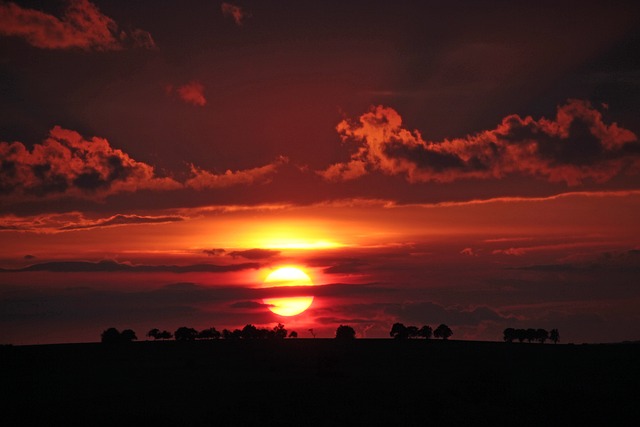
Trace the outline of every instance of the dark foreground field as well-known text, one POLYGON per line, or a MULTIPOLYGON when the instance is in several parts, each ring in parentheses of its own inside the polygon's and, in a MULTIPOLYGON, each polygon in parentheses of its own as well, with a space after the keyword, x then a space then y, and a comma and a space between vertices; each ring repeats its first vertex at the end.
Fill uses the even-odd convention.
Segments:
POLYGON ((323 426, 356 425, 408 426, 413 425, 575 425, 640 426, 640 344, 598 345, 558 345, 383 340, 357 340, 345 343, 319 339, 291 339, 280 341, 144 342, 120 345, 82 344, 4 347, 0 349, 3 398, 2 425, 111 425, 232 426, 236 425, 323 426))

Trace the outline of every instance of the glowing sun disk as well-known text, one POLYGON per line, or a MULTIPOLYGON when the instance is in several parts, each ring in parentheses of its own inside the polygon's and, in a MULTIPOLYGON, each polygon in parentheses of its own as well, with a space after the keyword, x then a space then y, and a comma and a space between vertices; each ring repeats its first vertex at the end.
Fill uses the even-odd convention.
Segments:
MULTIPOLYGON (((313 296, 299 296, 295 297, 269 298, 263 299, 264 304, 268 305, 270 311, 281 316, 293 316, 301 313, 310 307, 314 298, 313 296)), ((303 271, 295 267, 282 267, 270 273, 264 281, 264 286, 273 286, 277 287, 284 286, 312 286, 313 284, 309 276, 303 271)))

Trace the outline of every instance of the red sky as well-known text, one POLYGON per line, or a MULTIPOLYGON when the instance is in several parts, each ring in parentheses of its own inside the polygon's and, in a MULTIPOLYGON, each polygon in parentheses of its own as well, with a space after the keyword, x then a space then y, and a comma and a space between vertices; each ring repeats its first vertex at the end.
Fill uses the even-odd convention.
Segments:
POLYGON ((141 338, 150 328, 237 328, 249 323, 269 327, 280 321, 306 338, 310 327, 320 336, 331 337, 340 323, 352 325, 360 337, 387 337, 393 322, 416 325, 448 323, 457 339, 500 340, 505 327, 559 328, 562 342, 604 342, 640 339, 640 293, 636 285, 640 272, 640 122, 639 8, 633 1, 599 6, 575 2, 537 2, 528 6, 507 2, 400 2, 196 1, 189 4, 73 0, 48 2, 24 1, 0 3, 0 269, 0 344, 96 341, 106 327, 133 328, 141 338), (301 315, 286 319, 270 312, 261 301, 269 291, 260 288, 266 275, 282 264, 302 267, 316 284, 314 305, 301 315))

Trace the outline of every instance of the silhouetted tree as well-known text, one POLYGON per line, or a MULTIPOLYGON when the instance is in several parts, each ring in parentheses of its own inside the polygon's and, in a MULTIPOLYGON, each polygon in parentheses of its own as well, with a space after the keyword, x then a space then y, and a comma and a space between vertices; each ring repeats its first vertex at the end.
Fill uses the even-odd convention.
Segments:
POLYGON ((291 331, 288 336, 290 338, 298 338, 298 333, 295 331, 291 331))
POLYGON ((240 339, 242 335, 242 331, 239 329, 235 329, 232 331, 227 329, 223 329, 222 334, 223 338, 226 339, 232 340, 236 339, 240 339))
POLYGON ((335 338, 339 340, 351 340, 356 338, 356 334, 354 329, 351 327, 347 325, 340 325, 336 330, 336 334, 335 338))
POLYGON ((536 340, 540 342, 540 343, 544 343, 548 338, 549 340, 549 334, 547 330, 543 329, 537 329, 536 332, 536 340))
POLYGON ((198 335, 198 331, 192 328, 186 327, 179 327, 174 333, 174 334, 176 341, 186 341, 195 340, 198 335))
POLYGON ((525 336, 526 340, 530 343, 535 340, 536 340, 537 334, 536 335, 536 330, 532 328, 528 328, 525 332, 525 336))
POLYGON ((210 327, 212 328, 205 329, 199 332, 198 334, 198 338, 201 339, 209 339, 207 340, 215 339, 219 339, 221 336, 221 332, 217 331, 215 327, 210 327))
POLYGON ((311 332, 310 333, 314 339, 315 337, 316 339, 316 333, 315 333, 313 328, 311 328, 307 330, 309 331, 307 332, 311 332))
POLYGON ((418 332, 418 336, 422 337, 426 339, 430 339, 433 333, 433 331, 431 327, 427 325, 425 325, 421 327, 418 332))
POLYGON ((526 339, 527 335, 526 330, 524 329, 516 329, 515 334, 515 338, 521 343, 526 339))
POLYGON ((516 340, 516 330, 513 328, 506 328, 503 332, 503 341, 511 343, 515 338, 516 340))
POLYGON ((440 324, 435 330, 433 333, 435 338, 442 338, 443 340, 447 340, 453 333, 451 329, 446 325, 444 324, 440 324))
POLYGON ((553 329, 550 331, 549 338, 555 345, 559 340, 560 338, 558 329, 553 329))
POLYGON ((137 337, 135 333, 132 329, 124 329, 120 334, 120 340, 123 342, 130 342, 134 340, 137 340, 137 337))
POLYGON ((117 329, 112 327, 113 328, 109 328, 102 332, 101 337, 101 342, 104 343, 116 343, 121 342, 120 339, 120 333, 117 329))
POLYGON ((395 339, 405 339, 409 336, 407 328, 404 324, 397 322, 393 324, 389 334, 395 339))
POLYGON ((419 329, 418 327, 414 326, 407 326, 407 331, 409 339, 410 338, 416 338, 418 337, 419 329))
POLYGON ((287 330, 285 329, 283 324, 279 323, 270 331, 269 332, 268 337, 270 338, 279 339, 283 339, 287 337, 287 330))
POLYGON ((152 338, 155 340, 159 339, 160 331, 158 328, 153 328, 155 329, 151 329, 147 334, 147 337, 152 338))
POLYGON ((248 324, 243 327, 241 334, 242 339, 255 339, 259 337, 259 333, 257 327, 251 324, 248 324))
POLYGON ((158 339, 164 340, 169 339, 170 339, 174 336, 173 335, 171 332, 164 330, 158 334, 158 339))

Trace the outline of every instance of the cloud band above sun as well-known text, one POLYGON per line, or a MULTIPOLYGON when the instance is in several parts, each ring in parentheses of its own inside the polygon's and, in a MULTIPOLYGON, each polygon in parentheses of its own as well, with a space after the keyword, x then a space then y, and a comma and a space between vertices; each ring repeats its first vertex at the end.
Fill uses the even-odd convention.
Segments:
POLYGON ((575 186, 589 180, 602 183, 624 172, 636 173, 640 171, 640 145, 634 133, 617 125, 604 123, 601 113, 584 100, 570 100, 558 108, 555 119, 536 119, 514 115, 506 116, 496 128, 460 138, 448 139, 438 142, 424 140, 419 130, 411 131, 403 127, 401 115, 393 108, 381 106, 373 107, 356 121, 343 120, 336 128, 344 143, 356 145, 357 150, 348 161, 334 164, 318 173, 323 177, 332 182, 352 180, 376 171, 389 175, 404 175, 409 182, 450 182, 463 179, 500 179, 510 175, 519 174, 575 186))

